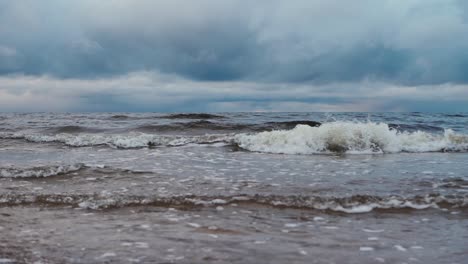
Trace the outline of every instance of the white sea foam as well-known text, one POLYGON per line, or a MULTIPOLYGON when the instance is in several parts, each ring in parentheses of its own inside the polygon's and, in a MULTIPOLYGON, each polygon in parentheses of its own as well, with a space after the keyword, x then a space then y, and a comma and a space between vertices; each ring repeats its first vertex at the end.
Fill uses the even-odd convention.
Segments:
POLYGON ((305 125, 299 125, 291 130, 282 130, 252 134, 240 134, 236 135, 234 141, 241 147, 250 151, 287 154, 310 154, 336 152, 344 152, 352 154, 379 153, 418 152, 461 151, 468 151, 468 135, 458 134, 451 130, 446 130, 444 134, 434 134, 422 131, 410 132, 401 132, 390 128, 386 123, 381 123, 365 122, 367 123, 338 121, 323 124, 319 127, 312 127, 305 125))
POLYGON ((375 209, 403 208, 420 209, 435 208, 439 207, 434 203, 420 204, 409 201, 394 199, 390 199, 390 200, 378 203, 359 204, 353 205, 348 205, 345 207, 341 205, 326 205, 330 210, 348 213, 365 213, 373 211, 375 209))
POLYGON ((395 248, 399 251, 401 251, 405 252, 408 250, 406 248, 400 245, 394 245, 394 249, 395 248))

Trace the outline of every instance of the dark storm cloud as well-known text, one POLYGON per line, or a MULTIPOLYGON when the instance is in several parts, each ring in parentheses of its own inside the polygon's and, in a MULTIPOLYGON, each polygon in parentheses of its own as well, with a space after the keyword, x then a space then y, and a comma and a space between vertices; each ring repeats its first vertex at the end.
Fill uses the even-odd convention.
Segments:
POLYGON ((468 111, 468 4, 461 0, 288 0, 196 0, 110 0, 106 1, 84 0, 47 0, 0 0, 0 111, 468 111))
POLYGON ((56 1, 42 3, 31 1, 2 1, 0 5, 1 12, 0 45, 4 50, 15 50, 14 64, 2 56, 0 64, 0 73, 19 73, 37 75, 48 74, 60 77, 95 77, 124 74, 132 71, 151 70, 175 73, 191 78, 205 80, 223 80, 238 79, 248 75, 256 58, 261 55, 261 49, 257 48, 255 36, 246 26, 247 21, 239 15, 230 14, 229 4, 219 6, 213 1, 202 1, 195 3, 183 1, 176 1, 179 5, 161 1, 109 1, 103 4, 96 4, 90 1, 67 3, 56 1))
POLYGON ((137 71, 156 71, 176 74, 193 80, 243 80, 269 82, 306 82, 323 83, 369 79, 403 84, 468 83, 468 77, 465 73, 468 68, 468 28, 464 1, 439 0, 383 1, 360 0, 356 1, 319 0, 301 1, 212 1, 153 1, 148 0, 90 1, 46 1, 19 0, 15 1, 0 1, 0 74, 52 75, 61 78, 95 78, 119 75, 137 71))

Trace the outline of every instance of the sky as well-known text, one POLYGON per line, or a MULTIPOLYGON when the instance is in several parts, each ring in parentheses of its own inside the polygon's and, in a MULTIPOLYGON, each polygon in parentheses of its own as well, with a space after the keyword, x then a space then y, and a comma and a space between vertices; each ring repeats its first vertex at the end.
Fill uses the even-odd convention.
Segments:
POLYGON ((344 111, 403 111, 468 112, 468 1, 460 0, 238 0, 109 0, 105 1, 85 0, 0 0, 0 112, 24 112, 43 111, 92 112, 96 111, 119 112, 147 111, 164 112, 297 111, 339 112, 344 111))

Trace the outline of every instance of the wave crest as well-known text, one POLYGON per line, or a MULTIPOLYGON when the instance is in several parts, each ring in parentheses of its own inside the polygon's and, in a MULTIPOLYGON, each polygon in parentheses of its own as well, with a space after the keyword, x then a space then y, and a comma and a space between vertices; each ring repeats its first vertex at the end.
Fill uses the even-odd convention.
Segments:
POLYGON ((263 132, 255 134, 242 134, 236 135, 234 141, 242 148, 250 151, 271 153, 292 154, 311 154, 337 152, 344 153, 387 153, 410 152, 445 152, 468 151, 468 135, 458 134, 451 130, 447 130, 442 134, 433 134, 421 131, 409 132, 405 131, 401 132, 391 128, 386 123, 375 123, 371 122, 363 123, 336 121, 338 122, 325 123, 318 127, 312 127, 305 125, 299 125, 291 130, 284 130, 268 132, 263 132))

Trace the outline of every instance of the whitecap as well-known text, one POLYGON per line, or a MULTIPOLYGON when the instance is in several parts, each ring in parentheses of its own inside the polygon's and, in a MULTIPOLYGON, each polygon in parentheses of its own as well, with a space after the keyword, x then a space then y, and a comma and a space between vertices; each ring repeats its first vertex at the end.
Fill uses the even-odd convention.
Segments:
POLYGON ((312 127, 305 125, 297 125, 293 130, 282 130, 252 134, 239 134, 234 137, 234 141, 242 148, 250 151, 270 153, 287 154, 314 154, 323 153, 342 152, 350 154, 365 154, 411 152, 468 151, 468 135, 455 133, 453 130, 447 129, 444 134, 434 134, 422 131, 408 132, 401 132, 391 128, 385 123, 336 121, 336 122, 325 123, 318 127, 312 127))

